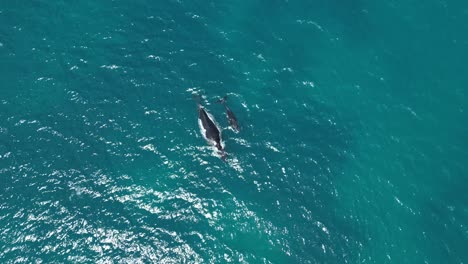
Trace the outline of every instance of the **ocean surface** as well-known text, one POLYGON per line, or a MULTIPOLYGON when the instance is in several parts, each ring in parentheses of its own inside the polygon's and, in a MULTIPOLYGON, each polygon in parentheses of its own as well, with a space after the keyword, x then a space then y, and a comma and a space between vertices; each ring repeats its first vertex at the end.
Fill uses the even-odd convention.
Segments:
POLYGON ((364 0, 262 0, 237 1, 137 0, 94 1, 2 0, 0 10, 0 263, 468 263, 468 3, 464 0, 385 1, 364 0), (202 103, 220 124, 228 158, 224 162, 201 136, 194 93, 202 96, 202 103), (241 131, 235 134, 229 127, 223 107, 214 101, 227 94, 228 104, 239 120, 241 131))

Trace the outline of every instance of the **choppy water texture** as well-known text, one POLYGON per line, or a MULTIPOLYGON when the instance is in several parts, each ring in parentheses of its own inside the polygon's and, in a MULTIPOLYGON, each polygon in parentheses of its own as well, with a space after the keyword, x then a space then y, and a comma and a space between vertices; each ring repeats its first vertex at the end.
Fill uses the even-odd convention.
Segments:
POLYGON ((163 263, 467 263, 468 227, 468 115, 467 111, 468 9, 466 1, 277 0, 225 1, 128 1, 5 1, 0 2, 0 262, 5 263, 74 262, 163 263), (224 129, 223 134, 229 158, 226 163, 216 157, 199 133, 194 92, 204 95, 204 104, 224 129), (213 102, 225 94, 242 127, 238 135, 229 129, 222 106, 213 102))

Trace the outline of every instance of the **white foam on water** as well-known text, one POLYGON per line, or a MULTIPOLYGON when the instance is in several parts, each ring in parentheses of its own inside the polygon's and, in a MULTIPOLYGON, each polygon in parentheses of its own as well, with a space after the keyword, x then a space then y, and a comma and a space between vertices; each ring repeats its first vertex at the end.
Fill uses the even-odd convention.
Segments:
POLYGON ((100 68, 104 68, 108 69, 113 70, 121 68, 121 66, 113 65, 101 65, 100 68))

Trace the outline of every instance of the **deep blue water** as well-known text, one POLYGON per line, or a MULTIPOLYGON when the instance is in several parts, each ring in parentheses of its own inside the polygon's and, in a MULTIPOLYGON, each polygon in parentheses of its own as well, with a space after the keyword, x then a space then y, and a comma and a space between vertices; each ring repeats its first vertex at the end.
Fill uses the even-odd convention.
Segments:
POLYGON ((1 1, 0 5, 0 263, 425 263, 468 263, 468 224, 468 112, 468 71, 468 4, 462 0, 390 1, 351 0, 153 1, 145 0, 123 1, 1 1), (202 94, 205 107, 220 124, 228 157, 224 163, 201 136, 197 121, 197 108, 192 94, 202 94), (225 95, 241 126, 240 134, 229 130, 223 107, 213 102, 225 95))

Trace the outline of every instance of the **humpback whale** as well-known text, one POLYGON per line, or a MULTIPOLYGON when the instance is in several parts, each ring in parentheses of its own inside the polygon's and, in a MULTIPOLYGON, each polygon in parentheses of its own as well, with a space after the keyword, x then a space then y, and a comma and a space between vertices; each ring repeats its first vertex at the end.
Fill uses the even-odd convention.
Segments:
POLYGON ((231 110, 226 104, 227 96, 225 96, 216 102, 223 104, 226 110, 226 114, 230 125, 233 129, 234 131, 239 132, 240 129, 238 123, 237 119, 234 114, 231 110))
POLYGON ((204 137, 208 142, 216 147, 221 153, 223 160, 226 156, 222 143, 221 133, 215 122, 214 118, 205 109, 199 102, 198 105, 198 114, 199 112, 198 122, 202 133, 204 137))

